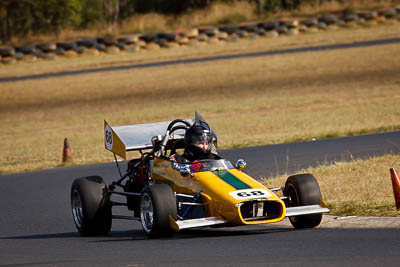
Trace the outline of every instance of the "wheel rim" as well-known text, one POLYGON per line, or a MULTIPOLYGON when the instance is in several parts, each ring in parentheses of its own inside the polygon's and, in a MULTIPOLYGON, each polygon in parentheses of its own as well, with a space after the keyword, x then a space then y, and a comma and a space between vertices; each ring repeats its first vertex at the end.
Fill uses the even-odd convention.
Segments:
POLYGON ((153 225, 154 221, 153 212, 153 205, 151 197, 146 193, 145 193, 142 198, 140 206, 140 210, 141 222, 144 230, 148 233, 152 230, 153 225))
POLYGON ((299 206, 299 201, 298 201, 296 189, 292 186, 290 186, 287 191, 288 192, 289 204, 290 207, 295 207, 299 206))
POLYGON ((83 219, 83 211, 82 204, 81 200, 80 195, 77 189, 74 189, 71 196, 72 211, 73 217, 75 224, 78 228, 81 228, 83 219))
MULTIPOLYGON (((288 188, 288 189, 289 207, 295 207, 299 206, 299 202, 297 192, 294 186, 290 185, 288 188)), ((289 219, 292 223, 296 224, 298 222, 299 218, 298 216, 291 216, 293 217, 289 217, 289 219)))

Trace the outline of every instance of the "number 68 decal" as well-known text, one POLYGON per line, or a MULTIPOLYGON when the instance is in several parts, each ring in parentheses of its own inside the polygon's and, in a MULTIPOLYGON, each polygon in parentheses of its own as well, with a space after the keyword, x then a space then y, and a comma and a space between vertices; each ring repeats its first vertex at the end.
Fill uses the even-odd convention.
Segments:
POLYGON ((106 147, 108 150, 112 150, 113 146, 113 139, 112 130, 110 126, 108 124, 105 128, 104 132, 105 136, 105 141, 106 147))
POLYGON ((232 191, 228 193, 234 198, 239 200, 248 199, 259 198, 263 198, 272 196, 267 190, 263 189, 243 189, 245 190, 232 191))

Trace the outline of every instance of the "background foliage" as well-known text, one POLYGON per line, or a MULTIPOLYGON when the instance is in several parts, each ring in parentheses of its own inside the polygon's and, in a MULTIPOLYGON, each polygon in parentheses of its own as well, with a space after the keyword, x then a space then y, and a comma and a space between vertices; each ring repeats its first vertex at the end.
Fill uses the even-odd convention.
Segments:
MULTIPOLYGON (((365 2, 366 0, 351 1, 337 0, 0 0, 0 44, 8 42, 14 37, 23 38, 28 35, 47 34, 58 36, 63 29, 67 28, 77 30, 82 30, 94 25, 106 25, 110 32, 114 26, 122 23, 136 14, 152 12, 177 16, 185 13, 189 13, 199 9, 205 9, 213 4, 224 3, 229 5, 236 2, 247 2, 255 5, 259 13, 266 12, 274 12, 284 10, 294 10, 305 4, 312 5, 320 5, 328 2, 341 3, 365 2)), ((396 2, 394 1, 389 1, 367 0, 378 2, 396 2)))

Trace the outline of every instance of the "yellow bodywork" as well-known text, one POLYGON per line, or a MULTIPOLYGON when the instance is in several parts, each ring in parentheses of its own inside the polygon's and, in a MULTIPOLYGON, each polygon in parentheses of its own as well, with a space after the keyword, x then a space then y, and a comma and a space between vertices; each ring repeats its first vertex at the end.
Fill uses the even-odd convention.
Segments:
POLYGON ((180 175, 179 171, 173 169, 170 161, 155 157, 152 168, 152 175, 153 183, 167 183, 171 185, 173 190, 178 193, 191 194, 195 194, 201 192, 202 201, 205 205, 206 217, 216 217, 227 222, 231 225, 257 224, 264 223, 271 223, 280 221, 284 219, 286 208, 284 203, 280 198, 267 188, 240 170, 233 169, 218 171, 207 171, 195 173, 191 176, 184 177, 180 175), (241 204, 249 200, 269 202, 274 202, 275 206, 279 207, 281 213, 272 218, 261 220, 245 220, 242 216, 240 209, 241 204), (239 192, 252 190, 258 193, 257 189, 265 193, 266 197, 254 197, 238 199, 232 196, 235 192, 239 192), (220 178, 220 173, 234 178, 236 182, 246 184, 251 189, 240 190, 225 180, 220 178))

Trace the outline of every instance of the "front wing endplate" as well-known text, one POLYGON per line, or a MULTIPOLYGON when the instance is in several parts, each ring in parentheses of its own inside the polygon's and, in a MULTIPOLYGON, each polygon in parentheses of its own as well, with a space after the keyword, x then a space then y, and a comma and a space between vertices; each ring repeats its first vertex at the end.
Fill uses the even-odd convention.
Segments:
POLYGON ((210 217, 195 219, 184 220, 180 220, 176 221, 170 216, 169 219, 169 223, 170 227, 176 231, 178 231, 184 229, 200 227, 211 226, 216 225, 223 224, 227 223, 227 221, 218 219, 219 218, 214 217, 210 217))
POLYGON ((306 205, 308 206, 289 207, 286 208, 286 212, 285 216, 287 217, 303 215, 312 214, 324 213, 329 212, 329 209, 321 205, 306 205))

